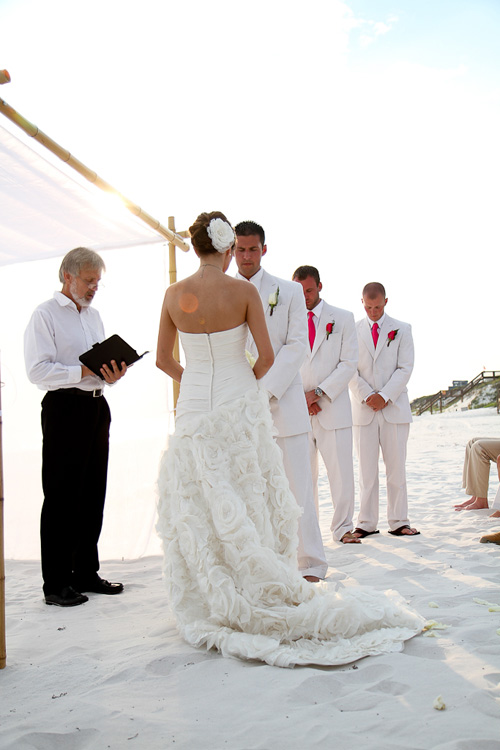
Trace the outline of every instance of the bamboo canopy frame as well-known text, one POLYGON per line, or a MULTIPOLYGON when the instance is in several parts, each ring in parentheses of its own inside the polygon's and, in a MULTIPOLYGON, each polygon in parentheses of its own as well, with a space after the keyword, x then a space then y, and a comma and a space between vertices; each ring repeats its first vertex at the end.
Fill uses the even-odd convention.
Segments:
POLYGON ((188 232, 176 233, 164 226, 136 204, 131 201, 72 155, 69 151, 63 148, 0 98, 0 113, 6 117, 19 127, 28 135, 39 142, 60 159, 71 167, 90 182, 102 190, 119 198, 127 209, 171 243, 186 252, 189 250, 189 246, 182 238, 188 236, 188 232))
MULTIPOLYGON (((0 112, 28 135, 32 137, 94 185, 105 192, 119 198, 127 209, 159 234, 169 240, 169 284, 176 283, 177 277, 175 247, 179 248, 185 252, 189 251, 190 247, 183 239, 189 237, 188 231, 176 232, 174 217, 168 217, 168 227, 164 227, 161 223, 130 200, 76 158, 67 150, 62 147, 0 98, 0 112)), ((0 392, 0 669, 5 668, 6 664, 5 592, 4 533, 4 514, 2 428, 1 389, 0 392)), ((0 84, 9 83, 11 79, 7 70, 0 70, 0 84)), ((179 391, 179 383, 173 380, 174 415, 179 391)), ((179 362, 179 341, 177 333, 174 349, 174 356, 179 362)))

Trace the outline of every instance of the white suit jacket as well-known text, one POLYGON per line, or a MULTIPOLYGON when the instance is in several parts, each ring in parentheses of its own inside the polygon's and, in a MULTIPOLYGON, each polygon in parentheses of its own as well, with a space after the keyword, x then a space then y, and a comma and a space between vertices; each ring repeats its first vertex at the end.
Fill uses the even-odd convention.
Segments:
POLYGON ((410 325, 390 317, 386 314, 379 332, 379 339, 375 350, 370 325, 366 317, 356 323, 359 349, 359 358, 357 371, 349 384, 352 396, 353 420, 354 425, 366 425, 372 421, 376 413, 363 402, 372 393, 382 391, 389 400, 388 404, 381 412, 387 422, 398 424, 411 422, 412 418, 407 389, 407 385, 414 366, 414 347, 410 325), (398 331, 392 342, 387 335, 394 330, 398 331))
POLYGON ((326 396, 321 397, 318 403, 322 411, 318 413, 317 418, 322 427, 329 430, 350 427, 352 423, 351 404, 348 391, 349 382, 355 374, 358 360, 358 346, 354 318, 351 312, 329 305, 324 301, 319 319, 312 352, 308 346, 308 356, 301 369, 304 391, 309 391, 319 387, 325 392, 326 396), (327 324, 333 324, 332 333, 327 337, 327 324))
MULTIPOLYGON (((275 356, 274 364, 260 381, 261 385, 271 394, 270 405, 273 419, 280 438, 303 433, 310 431, 310 422, 299 370, 309 350, 306 309, 302 287, 295 282, 285 280, 272 276, 263 270, 260 288, 260 292, 269 333, 275 356), (279 290, 277 305, 271 310, 268 301, 271 294, 279 290)), ((258 353, 253 339, 250 335, 246 346, 253 356, 257 357, 258 353)))

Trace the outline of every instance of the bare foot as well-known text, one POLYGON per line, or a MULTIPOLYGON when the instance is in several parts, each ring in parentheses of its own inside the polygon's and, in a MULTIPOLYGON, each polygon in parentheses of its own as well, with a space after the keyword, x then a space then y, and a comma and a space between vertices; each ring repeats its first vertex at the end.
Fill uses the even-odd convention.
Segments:
POLYGON ((401 535, 418 535, 420 532, 415 528, 403 528, 401 531, 401 535))
POLYGON ((471 498, 466 499, 463 503, 455 505, 454 507, 456 511, 459 511, 465 509, 470 505, 474 503, 477 499, 476 495, 471 497, 471 498))
POLYGON ((488 517, 493 518, 499 518, 500 516, 500 510, 496 510, 488 517))
POLYGON ((357 543, 355 544, 361 543, 361 540, 358 535, 353 534, 350 530, 341 537, 340 541, 344 544, 357 543))
POLYGON ((498 532, 494 533, 488 534, 480 538, 480 542, 483 543, 490 543, 499 544, 500 546, 500 532, 498 532))
POLYGON ((310 582, 314 582, 315 583, 320 581, 320 578, 316 576, 311 575, 308 575, 304 576, 304 579, 310 582))
POLYGON ((473 503, 468 505, 465 509, 466 510, 488 509, 489 507, 488 502, 486 498, 476 498, 476 499, 473 503))

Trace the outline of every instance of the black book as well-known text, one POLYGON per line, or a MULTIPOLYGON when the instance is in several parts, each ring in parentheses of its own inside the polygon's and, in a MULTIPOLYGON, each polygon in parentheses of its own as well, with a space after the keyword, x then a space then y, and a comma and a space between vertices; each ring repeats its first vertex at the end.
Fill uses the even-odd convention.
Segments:
POLYGON ((108 338, 103 342, 94 344, 92 348, 78 357, 80 361, 93 372, 103 379, 100 369, 105 363, 112 369, 111 364, 111 360, 115 360, 118 366, 121 367, 121 362, 125 362, 128 367, 142 358, 147 353, 147 351, 140 355, 126 342, 119 336, 115 334, 108 338))

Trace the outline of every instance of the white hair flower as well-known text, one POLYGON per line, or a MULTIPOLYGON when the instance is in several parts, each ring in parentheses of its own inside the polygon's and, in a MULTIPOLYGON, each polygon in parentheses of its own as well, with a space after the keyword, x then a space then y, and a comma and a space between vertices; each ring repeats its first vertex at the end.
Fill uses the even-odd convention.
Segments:
POLYGON ((220 218, 213 218, 210 222, 207 228, 207 233, 211 240, 213 247, 220 253, 226 252, 235 243, 235 237, 233 229, 227 222, 220 218))

